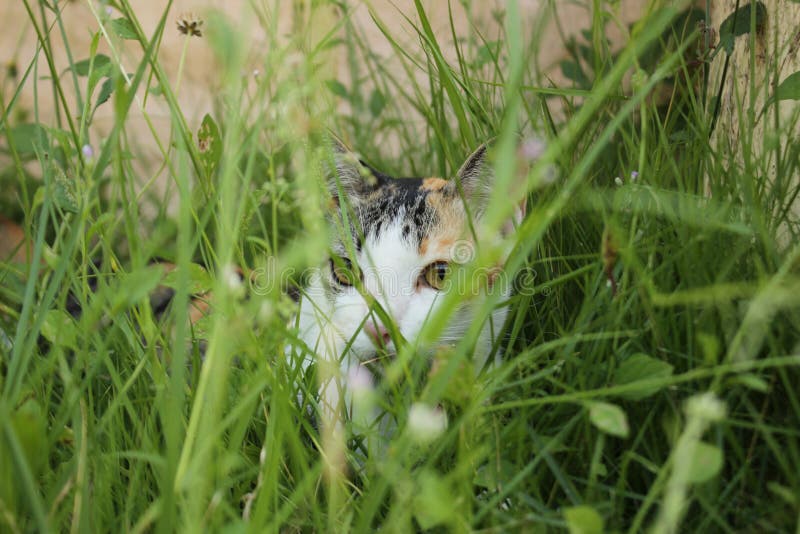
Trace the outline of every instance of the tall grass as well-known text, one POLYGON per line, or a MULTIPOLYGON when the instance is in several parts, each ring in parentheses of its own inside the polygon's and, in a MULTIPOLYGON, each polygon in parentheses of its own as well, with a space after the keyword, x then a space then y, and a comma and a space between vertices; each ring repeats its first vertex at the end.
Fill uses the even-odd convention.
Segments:
MULTIPOLYGON (((389 64, 374 52, 346 2, 311 2, 296 14, 313 23, 287 40, 279 37, 275 2, 253 5, 252 23, 264 29, 269 42, 256 59, 233 22, 218 12, 203 15, 200 38, 208 40, 217 55, 218 99, 199 129, 191 129, 178 99, 181 83, 158 62, 163 33, 174 30, 175 16, 168 3, 153 34, 144 33, 136 6, 122 0, 111 15, 95 6, 91 49, 74 49, 63 39, 62 4, 23 0, 40 49, 31 65, 19 65, 15 91, 2 93, 3 212, 25 227, 31 250, 26 262, 0 262, 0 523, 2 531, 337 531, 386 529, 630 531, 789 531, 800 528, 800 336, 797 217, 790 207, 800 190, 797 113, 786 118, 771 101, 762 113, 753 99, 736 103, 741 134, 735 138, 717 127, 717 88, 696 23, 709 15, 686 4, 652 2, 632 28, 620 24, 617 3, 595 2, 584 40, 564 43, 572 55, 561 66, 570 86, 554 87, 536 65, 542 30, 527 25, 513 0, 498 13, 497 35, 483 35, 476 25, 465 35, 437 33, 421 1, 405 12, 370 13, 397 60, 389 64), (466 365, 476 331, 439 358, 435 374, 407 348, 388 368, 374 395, 399 426, 381 452, 364 458, 359 434, 348 446, 349 466, 339 470, 307 404, 315 396, 314 376, 303 378, 289 286, 304 282, 300 273, 274 284, 280 273, 299 273, 322 262, 327 241, 317 142, 327 129, 340 133, 370 164, 391 174, 451 174, 477 144, 493 137, 498 189, 478 232, 496 232, 525 187, 528 214, 514 235, 507 270, 518 274, 501 364, 475 378, 466 365), (422 440, 408 420, 412 405, 446 405, 450 424, 441 436, 422 440), (129 118, 143 115, 159 161, 139 163, 129 118), (113 109, 113 128, 102 140, 91 124, 98 106, 113 109), (154 313, 148 296, 165 284, 175 293, 165 314, 154 313), (169 132, 154 127, 147 99, 169 109, 169 132), (346 52, 348 76, 332 79, 330 49, 346 52), (213 313, 190 324, 196 293, 213 301, 213 313), (523 146, 534 136, 548 140, 542 155, 528 163, 523 146), (608 24, 618 24, 626 37, 621 50, 613 49, 604 37, 608 24), (20 91, 34 93, 33 110, 20 109, 20 91), (67 45, 69 64, 55 64, 54 51, 67 45), (404 41, 400 26, 414 28, 416 45, 404 41), (52 120, 40 117, 44 101, 55 105, 52 120), (769 136, 753 134, 764 119, 771 123, 769 136)), ((424 333, 435 337, 460 299, 453 295, 424 333)), ((753 38, 754 14, 736 33, 735 47, 753 38)), ((491 264, 497 251, 481 250, 475 264, 491 264)), ((755 91, 771 95, 770 79, 753 81, 755 91)))

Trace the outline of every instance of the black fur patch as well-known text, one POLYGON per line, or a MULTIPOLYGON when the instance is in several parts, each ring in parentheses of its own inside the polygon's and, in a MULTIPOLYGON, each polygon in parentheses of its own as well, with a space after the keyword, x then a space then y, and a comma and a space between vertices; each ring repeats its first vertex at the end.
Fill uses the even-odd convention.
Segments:
POLYGON ((387 185, 381 188, 378 193, 382 198, 369 209, 365 210, 365 217, 361 222, 366 235, 380 236, 382 229, 401 217, 404 221, 402 237, 418 247, 429 230, 436 224, 438 217, 435 211, 429 207, 426 199, 430 192, 420 189, 421 179, 396 179, 393 186, 387 185))

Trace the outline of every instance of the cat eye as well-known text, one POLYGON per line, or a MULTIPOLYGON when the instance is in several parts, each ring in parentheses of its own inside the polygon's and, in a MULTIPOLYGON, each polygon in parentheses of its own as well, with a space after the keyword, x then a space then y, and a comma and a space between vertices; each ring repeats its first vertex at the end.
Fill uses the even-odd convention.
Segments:
POLYGON ((434 289, 440 290, 444 289, 445 281, 450 272, 450 267, 448 262, 442 261, 437 261, 426 266, 421 273, 420 278, 425 284, 434 289))
POLYGON ((330 262, 331 270, 335 281, 344 286, 351 286, 355 285, 356 281, 360 279, 360 273, 358 269, 353 267, 353 265, 350 259, 345 257, 331 257, 330 262))

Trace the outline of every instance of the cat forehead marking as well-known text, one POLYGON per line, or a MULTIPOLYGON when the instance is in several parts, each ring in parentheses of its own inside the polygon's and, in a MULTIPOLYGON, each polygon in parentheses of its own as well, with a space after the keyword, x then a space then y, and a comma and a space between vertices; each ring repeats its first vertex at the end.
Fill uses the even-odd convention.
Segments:
POLYGON ((440 232, 435 235, 424 237, 419 244, 418 251, 420 255, 424 256, 430 252, 434 256, 441 260, 448 261, 453 254, 452 247, 456 242, 457 234, 453 231, 447 231, 445 232, 440 232))
MULTIPOLYGON (((379 186, 361 197, 357 213, 365 236, 380 240, 384 229, 396 221, 400 220, 400 238, 414 245, 420 255, 433 254, 440 255, 450 248, 453 242, 462 233, 465 221, 462 203, 452 182, 438 177, 420 178, 396 178, 376 172, 379 186)), ((353 240, 359 242, 355 234, 353 240)))

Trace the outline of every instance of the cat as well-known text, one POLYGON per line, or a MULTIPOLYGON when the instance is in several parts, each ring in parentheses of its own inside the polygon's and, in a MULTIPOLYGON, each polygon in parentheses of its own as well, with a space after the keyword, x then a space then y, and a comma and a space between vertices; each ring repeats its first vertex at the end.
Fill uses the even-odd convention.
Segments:
MULTIPOLYGON (((371 372, 380 355, 391 358, 397 353, 396 342, 402 339, 414 344, 427 319, 434 316, 448 291, 465 291, 465 295, 434 347, 414 347, 422 354, 429 353, 439 344, 453 344, 462 339, 473 320, 484 320, 475 314, 479 301, 471 295, 472 285, 448 283, 456 264, 468 260, 475 249, 473 229, 480 220, 494 191, 494 176, 488 159, 489 147, 484 143, 469 156, 452 179, 433 178, 393 178, 370 167, 338 140, 333 140, 325 179, 330 196, 329 223, 333 229, 327 262, 311 278, 301 298, 298 318, 299 336, 313 354, 305 357, 302 364, 305 371, 315 362, 328 367, 319 390, 320 408, 324 419, 341 431, 343 422, 353 417, 352 394, 347 388, 347 382, 363 382, 366 370, 368 383, 381 378, 371 372)), ((474 350, 473 362, 476 372, 487 364, 508 312, 509 283, 499 289, 505 304, 495 308, 484 322, 474 350)), ((504 226, 504 233, 512 231, 525 214, 524 205, 515 207, 512 221, 504 226)), ((491 287, 498 270, 492 270, 487 276, 487 285, 491 287)), ((368 424, 375 417, 373 413, 363 424, 368 424)))

